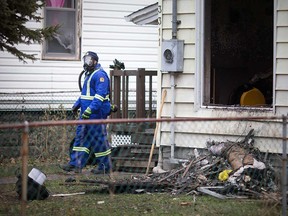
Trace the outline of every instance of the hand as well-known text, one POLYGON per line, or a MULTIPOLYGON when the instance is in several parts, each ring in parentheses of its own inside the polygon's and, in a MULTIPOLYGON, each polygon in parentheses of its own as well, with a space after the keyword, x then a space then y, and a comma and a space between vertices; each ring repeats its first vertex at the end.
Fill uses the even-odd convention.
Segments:
POLYGON ((110 106, 111 112, 117 112, 118 108, 119 107, 115 104, 111 104, 111 108, 110 106))
POLYGON ((73 106, 72 109, 73 114, 76 115, 78 114, 78 108, 73 106))
POLYGON ((92 113, 90 108, 88 107, 84 112, 81 117, 83 118, 81 119, 89 119, 91 114, 92 113))

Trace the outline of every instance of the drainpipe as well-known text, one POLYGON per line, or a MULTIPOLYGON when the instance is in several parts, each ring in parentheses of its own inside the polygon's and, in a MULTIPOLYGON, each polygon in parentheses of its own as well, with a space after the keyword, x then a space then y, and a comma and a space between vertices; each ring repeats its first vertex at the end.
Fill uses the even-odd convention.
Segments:
MULTIPOLYGON (((177 0, 173 0, 172 3, 172 39, 177 39, 177 0)), ((171 114, 170 112, 171 119, 174 119, 175 117, 174 113, 175 103, 175 73, 171 72, 170 75, 171 94, 171 110, 170 108, 171 114)), ((175 125, 173 121, 172 120, 170 131, 171 131, 170 135, 171 145, 171 155, 170 162, 173 163, 174 163, 175 141, 175 125)))
MULTIPOLYGON (((183 162, 187 162, 189 160, 180 159, 176 159, 174 154, 175 152, 175 126, 173 121, 171 122, 170 123, 170 142, 171 148, 170 163, 173 164, 178 164, 183 162)), ((169 71, 170 75, 171 95, 171 114, 170 112, 171 119, 175 119, 174 111, 175 113, 175 86, 176 88, 175 81, 175 72, 169 71)), ((179 22, 177 19, 177 0, 172 0, 172 39, 176 40, 177 38, 177 26, 179 22)), ((163 165, 163 150, 161 146, 159 147, 158 162, 157 166, 153 168, 153 173, 161 173, 166 172, 166 171, 162 169, 163 165)))
POLYGON ((177 0, 173 0, 172 3, 172 39, 177 39, 177 0))
MULTIPOLYGON (((175 117, 174 113, 175 103, 175 75, 176 74, 172 73, 170 75, 171 95, 171 110, 170 108, 171 114, 170 112, 171 119, 174 119, 175 117)), ((171 162, 173 163, 174 158, 175 146, 175 126, 174 121, 171 121, 170 130, 171 149, 171 162)))
MULTIPOLYGON (((175 126, 174 121, 172 121, 170 130, 171 130, 170 138, 171 142, 171 154, 170 163, 178 164, 180 162, 185 162, 188 160, 176 159, 175 158, 175 126)), ((173 0, 172 3, 172 39, 177 39, 177 27, 178 23, 177 16, 177 0, 173 0)), ((174 72, 170 72, 170 76, 171 92, 171 119, 174 119, 175 117, 174 113, 175 109, 174 110, 175 106, 175 74, 174 72)))

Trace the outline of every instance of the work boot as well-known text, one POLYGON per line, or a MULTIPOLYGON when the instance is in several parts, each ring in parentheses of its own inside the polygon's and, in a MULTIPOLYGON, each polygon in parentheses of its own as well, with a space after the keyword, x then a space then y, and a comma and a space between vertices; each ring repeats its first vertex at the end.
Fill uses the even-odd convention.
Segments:
POLYGON ((74 171, 76 173, 81 173, 82 171, 82 169, 78 167, 76 167, 72 165, 68 164, 63 164, 65 165, 59 165, 61 169, 63 169, 65 171, 69 172, 74 171))
POLYGON ((103 174, 108 174, 109 175, 110 174, 110 170, 109 169, 105 170, 106 169, 100 170, 97 168, 96 169, 92 169, 91 172, 92 173, 96 175, 102 174, 105 175, 103 174))

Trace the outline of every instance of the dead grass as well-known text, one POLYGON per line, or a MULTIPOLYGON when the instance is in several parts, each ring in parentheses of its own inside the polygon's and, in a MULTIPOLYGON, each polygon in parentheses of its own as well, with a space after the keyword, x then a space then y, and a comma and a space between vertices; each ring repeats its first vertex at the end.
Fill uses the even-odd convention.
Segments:
MULTIPOLYGON (((56 165, 41 164, 41 169, 47 174, 48 178, 45 182, 46 188, 50 191, 51 195, 45 200, 36 200, 27 202, 26 211, 26 215, 78 215, 131 215, 194 215, 198 216, 213 215, 233 215, 266 216, 281 215, 281 207, 263 200, 235 199, 221 200, 205 195, 180 195, 176 196, 168 193, 118 194, 100 193, 96 193, 95 190, 99 189, 99 185, 83 184, 78 184, 80 179, 97 179, 87 171, 82 174, 75 175, 76 184, 66 184, 65 181, 71 175, 63 174, 56 165), (51 194, 69 193, 82 192, 86 190, 86 194, 64 197, 55 197, 51 194)), ((21 215, 21 204, 15 189, 15 184, 0 184, 0 215, 21 215)), ((12 170, 17 168, 17 164, 3 167, 1 163, 0 173, 8 167, 6 170, 11 170, 11 172, 5 172, 7 177, 11 176, 12 170)), ((129 174, 114 174, 115 178, 129 178, 129 174)), ((37 164, 29 164, 30 167, 37 164)))

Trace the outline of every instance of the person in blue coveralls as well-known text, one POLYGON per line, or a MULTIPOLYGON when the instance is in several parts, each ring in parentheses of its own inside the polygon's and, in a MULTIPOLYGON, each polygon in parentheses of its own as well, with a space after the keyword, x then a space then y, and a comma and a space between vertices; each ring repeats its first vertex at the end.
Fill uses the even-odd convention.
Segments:
MULTIPOLYGON (((84 63, 83 67, 85 71, 85 78, 82 90, 81 95, 72 107, 72 111, 75 112, 80 108, 80 120, 93 119, 107 119, 111 111, 111 106, 109 97, 110 91, 110 82, 107 74, 98 62, 98 55, 94 52, 88 51, 83 58, 84 63)), ((70 162, 67 164, 59 166, 65 171, 81 172, 86 165, 90 154, 90 152, 94 153, 96 162, 98 164, 97 168, 92 169, 91 172, 95 174, 109 173, 112 168, 110 155, 111 153, 111 149, 107 137, 106 124, 89 124, 87 125, 77 125, 76 135, 72 150, 70 154, 70 162)))

